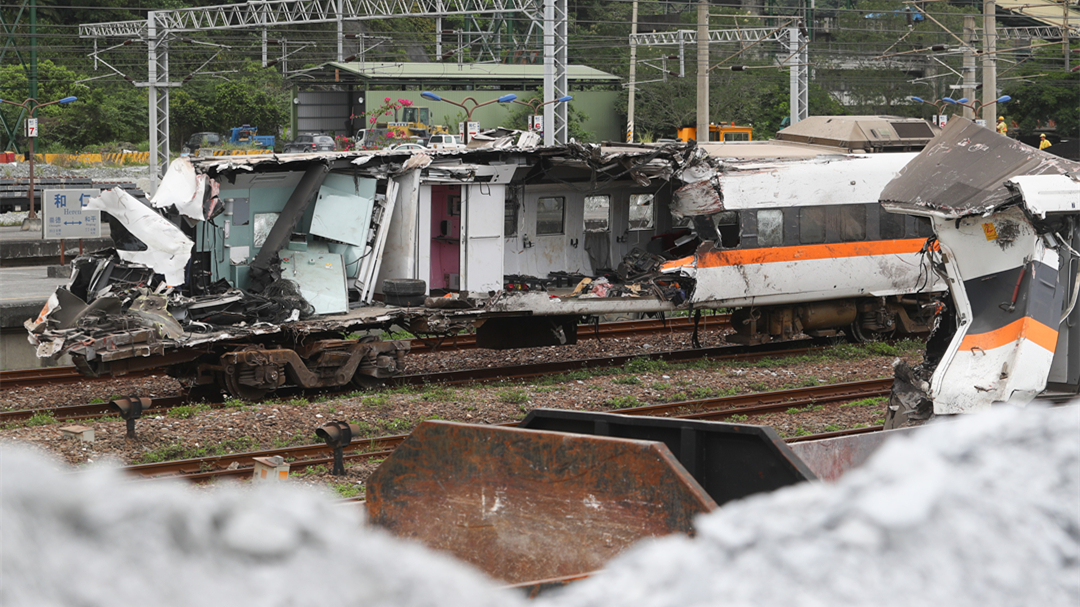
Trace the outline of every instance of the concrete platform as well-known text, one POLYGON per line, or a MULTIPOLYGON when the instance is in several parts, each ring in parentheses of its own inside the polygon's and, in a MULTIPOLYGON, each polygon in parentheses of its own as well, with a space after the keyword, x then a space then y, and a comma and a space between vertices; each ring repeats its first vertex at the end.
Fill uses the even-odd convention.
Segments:
POLYGON ((27 266, 25 267, 0 267, 0 328, 12 328, 21 327, 24 320, 31 317, 36 317, 50 295, 55 291, 56 287, 67 284, 68 278, 50 278, 46 266, 27 266))
MULTIPOLYGON (((24 231, 18 226, 0 226, 0 266, 29 265, 59 264, 61 240, 43 240, 41 232, 24 231)), ((114 246, 109 233, 109 228, 106 223, 102 228, 103 238, 83 239, 83 250, 87 253, 114 246)), ((79 255, 79 239, 65 239, 64 246, 65 261, 79 255)))

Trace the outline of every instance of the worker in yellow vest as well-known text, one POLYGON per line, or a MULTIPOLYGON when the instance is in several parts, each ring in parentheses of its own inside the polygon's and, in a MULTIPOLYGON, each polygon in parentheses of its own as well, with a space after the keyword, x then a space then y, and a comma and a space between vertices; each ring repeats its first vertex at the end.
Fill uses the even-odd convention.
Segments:
POLYGON ((996 129, 999 134, 1003 135, 1007 135, 1007 126, 1005 120, 1003 116, 999 116, 996 129))
POLYGON ((1040 138, 1039 149, 1044 150, 1052 145, 1047 139, 1045 134, 1040 134, 1040 138))

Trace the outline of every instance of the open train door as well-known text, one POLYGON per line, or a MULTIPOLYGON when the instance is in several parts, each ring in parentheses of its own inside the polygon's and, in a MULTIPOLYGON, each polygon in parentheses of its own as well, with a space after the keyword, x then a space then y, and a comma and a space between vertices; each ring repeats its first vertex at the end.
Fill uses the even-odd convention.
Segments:
POLYGON ((477 180, 485 179, 482 183, 472 183, 462 186, 461 214, 460 289, 478 295, 502 289, 504 269, 504 214, 506 191, 506 184, 512 176, 515 166, 477 166, 477 180))
MULTIPOLYGON (((1067 315, 1060 324, 1055 354, 1047 380, 1047 391, 1068 394, 1080 394, 1080 305, 1076 305, 1077 294, 1080 290, 1080 258, 1073 257, 1061 265, 1059 282, 1066 287, 1066 306, 1072 306, 1070 311, 1066 308, 1067 315)), ((1074 229, 1071 242, 1072 249, 1080 252, 1080 229, 1074 229)))

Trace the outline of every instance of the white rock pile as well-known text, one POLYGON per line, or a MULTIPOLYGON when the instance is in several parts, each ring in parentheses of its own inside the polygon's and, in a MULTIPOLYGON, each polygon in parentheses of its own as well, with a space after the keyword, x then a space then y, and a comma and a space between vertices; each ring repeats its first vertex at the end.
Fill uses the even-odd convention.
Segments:
MULTIPOLYGON (((909 439, 893 440, 863 467, 833 484, 807 484, 729 504, 698 520, 696 538, 672 537, 643 542, 611 563, 603 573, 539 600, 541 607, 847 606, 1080 606, 1080 407, 1052 409, 1002 410, 927 427, 909 439)), ((289 487, 249 487, 194 491, 184 486, 132 482, 107 467, 75 474, 6 444, 0 450, 0 603, 9 607, 63 605, 396 606, 518 606, 524 599, 449 558, 364 527, 353 511, 321 496, 289 487)))

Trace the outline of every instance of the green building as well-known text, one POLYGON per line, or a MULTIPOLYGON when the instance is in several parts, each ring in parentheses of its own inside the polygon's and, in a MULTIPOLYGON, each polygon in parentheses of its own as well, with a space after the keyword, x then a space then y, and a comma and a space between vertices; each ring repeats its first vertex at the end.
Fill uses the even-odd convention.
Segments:
MULTIPOLYGON (((330 62, 289 76, 294 86, 290 133, 319 132, 337 135, 354 135, 358 129, 366 128, 364 112, 382 107, 386 98, 411 100, 415 106, 428 107, 434 124, 443 124, 456 134, 458 122, 464 119, 464 110, 449 103, 426 100, 420 96, 423 91, 434 91, 442 98, 460 102, 471 96, 478 104, 512 93, 526 101, 534 97, 542 97, 544 66, 537 64, 357 62, 344 63, 330 62)), ((572 109, 588 116, 581 125, 593 141, 621 141, 624 127, 613 109, 616 100, 621 93, 619 77, 586 66, 572 65, 567 67, 572 109)), ((485 128, 501 127, 504 120, 522 107, 514 104, 491 104, 475 111, 471 117, 485 128)))

